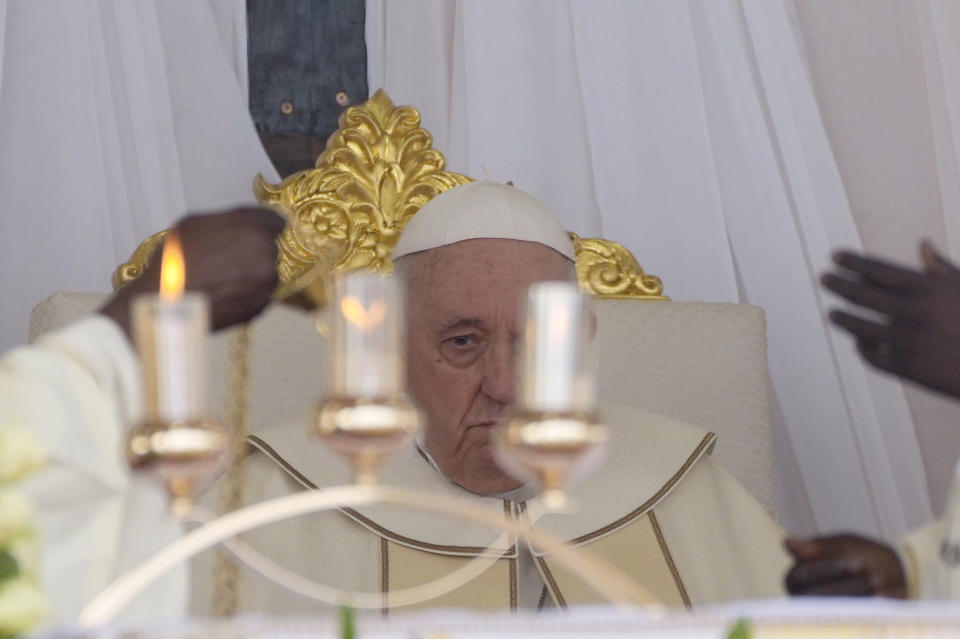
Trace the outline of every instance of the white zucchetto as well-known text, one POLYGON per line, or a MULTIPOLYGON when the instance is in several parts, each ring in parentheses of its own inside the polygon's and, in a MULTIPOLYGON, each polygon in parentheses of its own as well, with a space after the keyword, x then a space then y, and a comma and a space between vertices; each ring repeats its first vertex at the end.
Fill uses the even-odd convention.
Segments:
POLYGON ((472 239, 508 239, 540 243, 553 249, 575 262, 575 253, 569 236, 553 213, 531 196, 513 187, 489 181, 481 181, 458 186, 441 193, 424 205, 410 220, 402 232, 392 253, 394 259, 407 255, 472 239))

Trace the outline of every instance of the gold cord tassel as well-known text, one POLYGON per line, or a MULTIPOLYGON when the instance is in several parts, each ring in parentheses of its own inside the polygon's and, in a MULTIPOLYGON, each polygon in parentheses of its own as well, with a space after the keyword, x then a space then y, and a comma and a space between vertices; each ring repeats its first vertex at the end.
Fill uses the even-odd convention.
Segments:
MULTIPOLYGON (((232 339, 229 363, 229 383, 226 408, 227 422, 233 446, 230 465, 220 489, 218 515, 224 515, 243 506, 244 466, 246 447, 246 439, 249 433, 248 413, 249 383, 249 352, 251 333, 251 325, 243 325, 232 339)), ((212 611, 216 617, 231 617, 237 611, 239 566, 229 553, 220 547, 216 552, 212 584, 212 611)))

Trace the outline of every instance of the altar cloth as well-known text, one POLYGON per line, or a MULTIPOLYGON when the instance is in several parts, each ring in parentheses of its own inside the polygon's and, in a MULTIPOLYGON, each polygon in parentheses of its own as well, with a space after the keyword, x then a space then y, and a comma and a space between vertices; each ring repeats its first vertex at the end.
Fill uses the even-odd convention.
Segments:
MULTIPOLYGON (((751 639, 838 637, 846 639, 901 637, 920 638, 960 638, 960 602, 905 602, 881 599, 805 598, 792 600, 743 602, 706 607, 695 613, 680 612, 652 615, 639 610, 626 611, 607 606, 591 606, 565 611, 521 611, 514 613, 489 613, 452 609, 396 613, 383 617, 378 613, 356 614, 356 639, 501 639, 517 637, 574 639, 628 637, 639 639, 726 639, 739 620, 747 620, 751 639)), ((145 626, 109 627, 95 631, 64 629, 40 636, 48 638, 101 637, 109 639, 180 639, 190 637, 292 639, 341 636, 338 615, 297 619, 247 615, 229 620, 193 620, 145 626)))

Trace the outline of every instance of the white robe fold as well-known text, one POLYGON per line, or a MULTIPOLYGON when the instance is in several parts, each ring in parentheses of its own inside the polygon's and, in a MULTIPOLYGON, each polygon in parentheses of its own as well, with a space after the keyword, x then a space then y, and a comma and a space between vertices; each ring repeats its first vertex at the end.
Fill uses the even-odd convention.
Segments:
MULTIPOLYGON (((14 349, 0 358, 0 427, 20 427, 37 437, 45 449, 48 460, 44 468, 24 481, 24 490, 34 502, 41 551, 40 584, 53 605, 49 624, 73 622, 83 605, 118 576, 179 536, 180 528, 165 517, 165 498, 157 486, 131 477, 124 462, 122 444, 127 425, 136 420, 141 403, 138 364, 130 343, 114 322, 97 314, 41 338, 33 345, 14 349)), ((122 614, 121 619, 134 620, 178 617, 186 608, 188 570, 181 567, 160 580, 122 614)))
MULTIPOLYGON (((716 437, 686 423, 624 407, 605 406, 604 416, 612 431, 609 458, 600 471, 571 490, 579 509, 573 514, 547 514, 535 522, 535 527, 560 539, 589 549, 627 573, 668 605, 691 606, 727 600, 781 596, 789 560, 782 546, 782 531, 761 506, 709 456, 716 437)), ((422 584, 486 552, 501 556, 499 564, 472 583, 431 603, 488 608, 596 603, 604 600, 557 564, 551 556, 509 540, 491 548, 500 533, 427 511, 380 505, 344 509, 284 522, 246 535, 248 541, 279 563, 322 582, 360 591, 388 594, 391 590, 422 584), (535 570, 524 570, 525 560, 532 557, 535 570)), ((299 424, 273 429, 252 437, 245 475, 247 504, 300 491, 349 482, 346 464, 309 435, 309 418, 299 424)), ((473 494, 448 481, 413 447, 387 465, 382 482, 458 499, 509 518, 540 510, 537 501, 515 502, 473 494)), ((235 591, 239 608, 286 614, 310 614, 318 604, 293 596, 244 570, 235 591)), ((211 590, 208 565, 194 569, 194 612, 206 612, 210 598, 224 595, 211 590)))
MULTIPOLYGON (((127 425, 136 421, 141 404, 136 358, 124 334, 109 320, 96 314, 0 358, 0 423, 27 428, 41 440, 51 461, 26 486, 37 505, 42 553, 41 576, 55 611, 51 623, 71 622, 82 606, 120 574, 178 537, 181 529, 166 518, 163 497, 156 486, 131 479, 121 449, 127 425)), ((610 459, 600 472, 573 489, 581 509, 574 515, 547 515, 535 525, 613 561, 669 604, 694 606, 715 601, 780 595, 788 560, 781 548, 781 531, 760 505, 708 455, 715 438, 690 424, 610 405, 603 412, 613 431, 610 459)), ((433 578, 465 562, 496 537, 490 531, 445 518, 386 507, 371 507, 306 516, 252 532, 244 537, 262 552, 304 575, 335 586, 369 592, 388 592, 433 578)), ((547 606, 596 601, 597 596, 537 549, 510 544, 487 574, 434 603, 480 607, 547 606)), ((308 436, 304 423, 270 431, 251 441, 244 486, 246 504, 301 490, 344 483, 348 478, 345 465, 308 436)), ((136 600, 120 618, 136 620, 180 617, 188 611, 207 613, 216 595, 210 581, 212 552, 195 560, 189 589, 186 570, 175 570, 136 600)), ((510 517, 525 517, 537 504, 475 496, 447 481, 412 447, 388 465, 383 480, 423 491, 451 495, 510 517)), ((242 570, 236 588, 240 611, 311 613, 318 607, 242 570)), ((217 486, 204 497, 216 503, 217 486)))

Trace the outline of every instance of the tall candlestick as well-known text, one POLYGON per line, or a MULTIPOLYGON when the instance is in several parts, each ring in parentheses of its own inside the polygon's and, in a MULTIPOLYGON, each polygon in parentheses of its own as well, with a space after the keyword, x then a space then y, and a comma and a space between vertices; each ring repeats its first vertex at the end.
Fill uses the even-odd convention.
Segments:
POLYGON ((523 410, 547 412, 588 412, 593 410, 595 402, 595 352, 591 334, 593 317, 588 300, 579 291, 576 284, 563 282, 545 282, 531 286, 527 295, 523 345, 521 355, 521 364, 519 403, 523 410))
POLYGON ((400 319, 402 315, 399 292, 393 280, 367 273, 357 273, 337 279, 332 315, 330 344, 331 348, 329 395, 342 397, 364 398, 387 397, 400 392, 402 385, 400 349, 400 319))
POLYGON ((382 460, 410 441, 419 423, 418 414, 402 393, 401 340, 400 328, 403 315, 400 295, 394 280, 367 273, 354 273, 337 278, 335 288, 335 297, 329 309, 330 343, 329 376, 326 399, 319 409, 316 427, 318 435, 352 464, 357 483, 372 483, 382 460))
POLYGON ((172 512, 179 516, 189 514, 195 493, 213 480, 227 458, 228 438, 221 428, 206 417, 206 340, 209 324, 209 306, 206 296, 196 293, 184 293, 185 267, 182 251, 175 234, 171 232, 166 239, 161 267, 161 287, 159 295, 145 294, 133 300, 132 319, 134 337, 141 361, 144 397, 144 418, 129 434, 127 445, 128 462, 134 470, 149 474, 161 482, 170 494, 172 512))
POLYGON ((530 286, 526 302, 517 405, 512 414, 494 433, 494 448, 498 461, 506 471, 523 480, 534 480, 541 487, 545 507, 562 510, 568 506, 565 488, 569 483, 598 464, 601 459, 607 438, 607 429, 598 423, 595 411, 595 350, 592 337, 594 320, 588 299, 581 295, 575 282, 546 282, 530 286))

